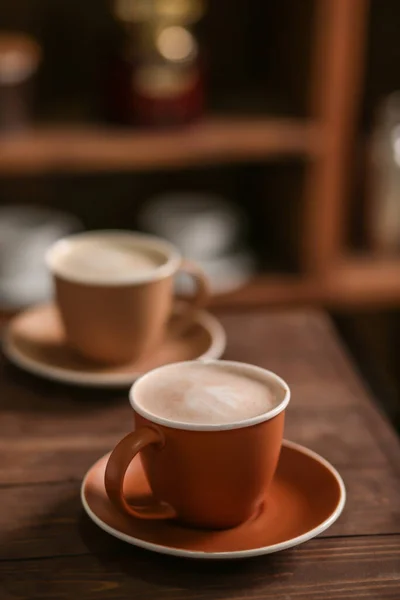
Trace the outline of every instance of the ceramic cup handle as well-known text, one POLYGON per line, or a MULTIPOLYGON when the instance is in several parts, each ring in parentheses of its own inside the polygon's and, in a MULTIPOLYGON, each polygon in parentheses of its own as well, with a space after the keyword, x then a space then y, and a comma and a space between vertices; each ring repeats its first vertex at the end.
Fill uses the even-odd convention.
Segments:
POLYGON ((129 505, 124 497, 123 488, 123 484, 127 469, 134 458, 142 449, 149 445, 153 444, 161 448, 165 442, 160 431, 149 427, 143 427, 129 434, 120 441, 112 452, 108 460, 105 472, 105 489, 110 500, 119 511, 123 512, 135 517, 145 519, 166 519, 175 517, 176 513, 170 505, 158 502, 154 499, 147 505, 136 507, 129 505))
POLYGON ((184 259, 178 272, 184 272, 188 274, 194 279, 196 287, 195 294, 187 300, 184 301, 184 307, 178 318, 174 318, 171 327, 174 334, 179 335, 183 334, 190 326, 194 321, 196 317, 196 313, 201 309, 205 307, 209 299, 210 295, 208 280, 200 267, 195 263, 184 259))

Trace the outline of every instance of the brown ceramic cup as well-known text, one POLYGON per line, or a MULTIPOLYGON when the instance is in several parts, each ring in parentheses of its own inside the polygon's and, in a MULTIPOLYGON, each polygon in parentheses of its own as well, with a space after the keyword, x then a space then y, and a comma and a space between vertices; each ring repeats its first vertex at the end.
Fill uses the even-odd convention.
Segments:
POLYGON ((234 527, 246 521, 260 509, 276 469, 282 443, 285 410, 290 398, 290 389, 282 379, 273 373, 255 366, 227 361, 189 361, 180 365, 197 364, 200 370, 203 363, 225 365, 265 381, 265 385, 274 393, 276 401, 273 408, 264 414, 241 421, 220 425, 201 425, 175 422, 148 412, 139 400, 149 378, 161 375, 166 366, 151 371, 136 382, 130 390, 130 401, 134 414, 134 431, 121 440, 109 457, 105 474, 105 486, 109 498, 119 511, 137 518, 152 519, 176 518, 191 526, 220 529, 234 527), (145 472, 154 496, 149 504, 138 506, 130 505, 124 495, 124 478, 129 465, 139 452, 145 472))
POLYGON ((53 275, 56 299, 69 346, 86 358, 103 363, 117 364, 134 360, 146 354, 160 342, 168 326, 173 334, 180 335, 191 325, 198 310, 204 307, 208 298, 208 286, 205 276, 197 265, 183 259, 177 249, 168 242, 156 237, 134 232, 116 230, 86 232, 67 237, 55 243, 49 250, 46 257, 47 265, 53 275), (155 267, 142 273, 134 272, 111 278, 84 278, 83 273, 67 271, 62 267, 62 257, 75 244, 84 240, 110 241, 110 238, 124 244, 131 245, 135 252, 142 251, 154 257, 155 267), (172 320, 175 304, 173 285, 175 275, 180 271, 187 272, 195 279, 196 293, 185 302, 177 317, 172 320))

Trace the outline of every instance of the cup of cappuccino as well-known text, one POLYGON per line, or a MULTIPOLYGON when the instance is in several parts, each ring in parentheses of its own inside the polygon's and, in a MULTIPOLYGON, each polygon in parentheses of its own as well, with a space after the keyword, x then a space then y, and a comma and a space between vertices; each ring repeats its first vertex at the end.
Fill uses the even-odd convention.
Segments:
POLYGON ((138 358, 149 351, 160 342, 170 321, 175 305, 173 286, 175 273, 182 270, 190 274, 195 280, 196 292, 173 322, 173 333, 180 334, 191 325, 198 309, 204 306, 208 297, 208 287, 205 277, 196 265, 183 260, 178 250, 168 242, 156 237, 129 231, 113 230, 80 233, 59 240, 47 252, 46 261, 54 279, 56 299, 69 346, 86 358, 103 363, 123 363, 138 358))
POLYGON ((198 527, 223 529, 236 526, 256 515, 264 503, 278 462, 283 436, 284 414, 290 398, 289 386, 274 373, 255 366, 236 362, 212 360, 203 361, 199 360, 171 364, 151 371, 135 382, 130 392, 130 401, 134 415, 134 431, 121 440, 109 457, 105 474, 105 486, 109 499, 120 511, 137 518, 152 519, 176 518, 185 524, 198 527), (154 496, 149 505, 134 506, 128 503, 124 495, 124 478, 129 465, 138 452, 154 496))

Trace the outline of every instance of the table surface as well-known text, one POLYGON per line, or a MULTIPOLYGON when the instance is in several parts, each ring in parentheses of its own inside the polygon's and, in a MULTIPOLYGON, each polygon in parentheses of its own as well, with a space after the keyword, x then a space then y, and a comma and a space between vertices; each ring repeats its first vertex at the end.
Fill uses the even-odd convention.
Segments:
POLYGON ((2 361, 0 365, 0 498, 0 599, 137 599, 144 600, 224 599, 325 600, 354 598, 373 599, 400 598, 400 446, 396 435, 379 411, 357 375, 328 318, 319 312, 220 314, 228 335, 226 358, 253 363, 275 371, 286 379, 292 388, 292 400, 287 413, 286 437, 301 443, 322 454, 341 472, 347 488, 348 498, 344 513, 329 531, 297 548, 268 556, 232 562, 201 562, 157 555, 132 547, 109 536, 95 526, 83 513, 79 498, 80 483, 85 472, 96 459, 107 451, 130 429, 130 411, 125 392, 90 391, 42 381, 19 371, 2 361))

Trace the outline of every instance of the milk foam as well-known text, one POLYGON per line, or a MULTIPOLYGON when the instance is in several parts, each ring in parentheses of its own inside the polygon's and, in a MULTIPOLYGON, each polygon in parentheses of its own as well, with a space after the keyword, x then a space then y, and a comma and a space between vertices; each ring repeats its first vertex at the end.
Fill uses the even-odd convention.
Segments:
POLYGON ((248 419, 262 414, 272 409, 279 402, 272 388, 265 379, 250 376, 244 372, 217 365, 199 363, 195 365, 191 364, 172 366, 150 376, 138 390, 136 400, 149 412, 157 416, 183 423, 191 423, 207 425, 229 423, 248 419))
POLYGON ((124 239, 100 237, 77 239, 64 248, 57 257, 57 269, 60 274, 68 278, 78 277, 89 282, 98 281, 106 281, 113 282, 127 277, 151 273, 165 261, 164 257, 159 253, 145 250, 124 239))

